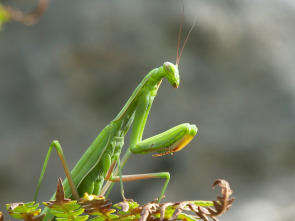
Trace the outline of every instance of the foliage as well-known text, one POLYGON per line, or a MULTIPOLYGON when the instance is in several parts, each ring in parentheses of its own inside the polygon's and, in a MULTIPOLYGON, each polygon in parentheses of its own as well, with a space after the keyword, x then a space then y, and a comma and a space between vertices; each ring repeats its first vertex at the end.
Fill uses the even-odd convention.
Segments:
POLYGON ((2 28, 4 23, 10 20, 10 17, 8 12, 5 7, 1 4, 0 5, 0 31, 2 28))
POLYGON ((6 204, 6 208, 11 216, 15 218, 16 219, 22 219, 28 221, 33 221, 42 220, 44 215, 39 216, 41 209, 38 209, 39 205, 38 202, 36 205, 34 201, 33 202, 25 203, 19 202, 21 203, 12 203, 6 204))
POLYGON ((87 195, 89 194, 85 193, 84 197, 79 200, 79 205, 81 205, 84 210, 84 212, 93 216, 95 216, 95 218, 91 219, 92 221, 105 220, 117 219, 119 216, 112 213, 116 212, 116 210, 115 209, 111 209, 112 203, 109 203, 109 200, 105 200, 105 197, 101 196, 91 195, 87 195))
POLYGON ((6 6, 2 4, 0 4, 0 30, 2 29, 4 24, 10 21, 15 21, 23 23, 26 25, 31 25, 36 23, 41 16, 46 10, 48 6, 48 0, 39 0, 37 5, 32 11, 28 13, 24 13, 20 11, 9 6, 6 6))
POLYGON ((50 211, 56 218, 56 220, 61 220, 68 221, 72 220, 79 221, 87 220, 88 219, 88 215, 80 216, 84 211, 84 210, 79 204, 78 205, 76 200, 74 200, 68 199, 64 197, 64 190, 62 184, 61 178, 59 178, 57 187, 56 196, 56 200, 50 200, 49 202, 45 202, 44 205, 52 209, 50 211))
MULTIPOLYGON (((126 200, 120 203, 116 204, 111 208, 112 204, 102 196, 90 195, 86 194, 78 201, 65 198, 61 177, 59 178, 56 195, 56 199, 42 204, 51 208, 51 212, 56 218, 56 220, 69 221, 80 221, 87 220, 91 216, 91 221, 124 220, 149 221, 182 220, 190 221, 197 220, 209 221, 210 218, 214 221, 219 221, 216 217, 221 215, 227 211, 231 207, 234 200, 231 196, 232 192, 228 183, 224 180, 216 180, 213 184, 213 188, 218 185, 221 189, 221 196, 217 196, 217 200, 211 201, 190 201, 172 202, 157 204, 157 199, 142 206, 131 200, 126 200), (84 213, 88 215, 81 215, 84 213)), ((7 209, 12 216, 17 219, 22 219, 28 221, 35 221, 42 220, 45 214, 40 215, 41 209, 38 209, 39 204, 34 202, 27 203, 15 203, 7 204, 7 209)), ((2 213, 0 211, 0 221, 4 220, 3 219, 2 213)))

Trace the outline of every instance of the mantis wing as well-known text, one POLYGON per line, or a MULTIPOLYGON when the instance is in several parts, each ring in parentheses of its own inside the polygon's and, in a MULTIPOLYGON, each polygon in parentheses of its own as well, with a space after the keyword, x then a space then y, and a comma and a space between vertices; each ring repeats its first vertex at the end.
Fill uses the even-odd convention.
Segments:
MULTIPOLYGON (((73 169, 72 168, 71 174, 74 184, 77 189, 81 183, 84 179, 100 161, 108 145, 110 138, 110 130, 111 128, 109 124, 108 126, 104 128, 101 132, 96 138, 84 154, 73 169)), ((63 183, 66 198, 72 195, 72 192, 69 185, 68 180, 69 179, 65 179, 63 183)))

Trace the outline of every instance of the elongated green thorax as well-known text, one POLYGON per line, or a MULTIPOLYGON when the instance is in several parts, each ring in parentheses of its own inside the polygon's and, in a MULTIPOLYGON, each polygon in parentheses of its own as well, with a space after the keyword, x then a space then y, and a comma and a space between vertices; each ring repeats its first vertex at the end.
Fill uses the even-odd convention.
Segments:
POLYGON ((163 78, 166 78, 170 83, 173 87, 178 88, 180 82, 178 66, 173 64, 169 62, 164 62, 164 64, 158 68, 156 68, 150 71, 136 88, 122 109, 113 121, 115 121, 121 119, 122 117, 126 112, 132 105, 132 103, 136 102, 136 98, 137 99, 141 98, 141 94, 142 92, 147 93, 147 91, 148 91, 152 92, 151 88, 155 87, 156 85, 157 90, 160 85, 163 78), (146 87, 147 90, 145 90, 146 87))

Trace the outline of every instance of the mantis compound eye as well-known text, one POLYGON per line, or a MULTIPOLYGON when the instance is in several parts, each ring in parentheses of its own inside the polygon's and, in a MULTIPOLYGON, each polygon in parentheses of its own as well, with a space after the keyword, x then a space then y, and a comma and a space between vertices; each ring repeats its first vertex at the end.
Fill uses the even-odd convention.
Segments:
POLYGON ((165 67, 168 72, 172 72, 170 65, 167 63, 165 63, 165 67))

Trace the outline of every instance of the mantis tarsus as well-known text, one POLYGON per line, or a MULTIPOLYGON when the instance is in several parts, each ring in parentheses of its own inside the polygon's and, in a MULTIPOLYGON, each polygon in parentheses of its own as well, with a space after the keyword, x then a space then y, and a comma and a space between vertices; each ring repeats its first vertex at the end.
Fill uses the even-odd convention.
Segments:
MULTIPOLYGON (((158 203, 162 199, 171 175, 167 172, 131 175, 125 176, 121 174, 121 169, 124 165, 131 154, 144 154, 152 152, 157 152, 152 156, 160 156, 178 151, 185 147, 197 133, 197 126, 186 123, 179 125, 167 131, 144 140, 141 140, 148 115, 152 104, 163 78, 166 78, 175 89, 179 86, 179 73, 178 69, 179 57, 177 52, 176 65, 166 61, 161 67, 151 70, 137 87, 119 114, 103 129, 78 162, 71 172, 69 172, 61 147, 58 141, 53 141, 50 147, 45 160, 34 199, 35 201, 47 164, 52 148, 56 149, 60 157, 66 173, 67 178, 63 183, 66 198, 72 196, 77 199, 86 192, 89 194, 104 194, 109 187, 108 182, 102 190, 104 181, 121 182, 121 191, 123 199, 125 200, 122 182, 136 180, 154 178, 165 178, 166 180, 158 199, 158 203), (120 160, 121 149, 124 144, 124 137, 133 122, 130 140, 130 145, 121 161, 120 160), (118 170, 114 172, 114 169, 117 164, 118 170)), ((44 221, 52 218, 47 207, 43 212, 47 213, 44 221)))

